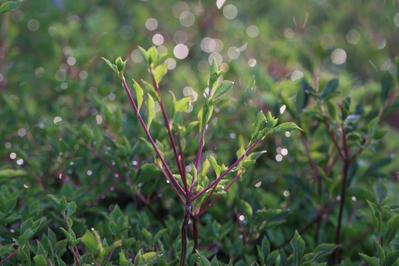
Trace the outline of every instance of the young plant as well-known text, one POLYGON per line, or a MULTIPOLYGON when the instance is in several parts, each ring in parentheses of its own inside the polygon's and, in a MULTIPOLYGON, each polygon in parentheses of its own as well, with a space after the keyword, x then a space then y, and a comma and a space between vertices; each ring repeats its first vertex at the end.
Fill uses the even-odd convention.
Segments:
MULTIPOLYGON (((296 97, 296 106, 292 105, 288 99, 287 95, 280 94, 281 99, 294 121, 303 128, 302 143, 312 175, 316 185, 317 194, 316 198, 324 205, 321 212, 326 218, 333 209, 337 211, 334 233, 334 240, 337 247, 333 254, 332 261, 337 264, 341 262, 342 242, 342 230, 344 223, 344 214, 345 208, 348 204, 348 189, 355 178, 356 173, 359 167, 358 160, 364 151, 380 142, 386 132, 380 125, 383 116, 397 97, 393 92, 395 82, 393 76, 387 72, 382 75, 380 98, 380 107, 369 109, 363 107, 364 103, 356 102, 356 108, 351 97, 347 96, 338 101, 337 97, 342 91, 339 85, 339 79, 333 79, 320 83, 316 78, 311 86, 304 78, 301 82, 296 97), (325 135, 323 143, 327 146, 327 154, 326 159, 317 161, 313 158, 310 148, 311 142, 317 142, 315 136, 318 131, 325 135), (325 196, 329 191, 334 198, 327 201, 325 196)), ((316 227, 315 243, 319 243, 319 235, 323 218, 317 218, 315 221, 316 227)))
POLYGON ((191 98, 187 96, 178 100, 172 91, 173 105, 171 107, 172 119, 169 118, 162 93, 160 83, 167 72, 167 67, 162 60, 164 55, 158 53, 154 46, 147 50, 140 49, 147 64, 151 82, 141 81, 141 84, 133 79, 134 97, 124 74, 126 62, 119 57, 113 63, 104 58, 104 60, 118 76, 132 106, 140 124, 144 131, 149 145, 156 155, 154 162, 164 176, 183 206, 184 212, 181 230, 181 244, 180 265, 185 265, 187 254, 187 232, 190 219, 193 223, 194 250, 199 250, 198 231, 199 218, 211 208, 231 187, 245 171, 248 165, 252 163, 265 151, 255 152, 255 150, 267 136, 300 128, 292 122, 278 124, 278 119, 272 116, 270 112, 265 115, 262 111, 258 113, 250 139, 247 145, 240 148, 237 152, 237 159, 228 167, 222 164, 213 156, 203 157, 206 144, 206 136, 210 126, 209 122, 213 116, 217 104, 226 96, 228 91, 233 87, 234 83, 223 79, 223 71, 215 62, 211 65, 210 74, 207 87, 202 94, 204 98, 201 105, 195 108, 196 115, 191 123, 177 124, 182 119, 181 114, 193 108, 191 98), (162 150, 150 131, 156 112, 156 103, 158 104, 164 124, 164 129, 168 137, 169 143, 172 149, 172 156, 175 163, 173 168, 167 157, 167 150, 162 150), (182 137, 189 130, 197 132, 198 140, 197 150, 195 154, 187 154, 182 137), (141 110, 145 101, 147 108, 147 117, 146 122, 141 110), (213 180, 208 179, 208 171, 212 167, 215 176, 213 180), (192 164, 187 164, 186 158, 193 158, 192 164))

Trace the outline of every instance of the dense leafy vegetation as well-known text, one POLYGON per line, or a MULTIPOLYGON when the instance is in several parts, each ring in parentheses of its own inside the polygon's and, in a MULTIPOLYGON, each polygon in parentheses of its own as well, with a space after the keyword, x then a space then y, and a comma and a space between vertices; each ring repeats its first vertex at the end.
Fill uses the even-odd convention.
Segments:
POLYGON ((399 65, 397 59, 399 15, 394 1, 220 1, 66 1, 62 0, 0 1, 0 265, 308 265, 399 265, 399 173, 398 164, 399 65))

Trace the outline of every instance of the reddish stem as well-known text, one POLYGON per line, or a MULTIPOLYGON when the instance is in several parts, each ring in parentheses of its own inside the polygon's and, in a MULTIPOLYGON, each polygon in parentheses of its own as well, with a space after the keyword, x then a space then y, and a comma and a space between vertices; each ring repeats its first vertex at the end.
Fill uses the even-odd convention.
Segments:
POLYGON ((204 141, 207 128, 207 125, 205 125, 204 129, 201 136, 198 148, 198 150, 195 162, 195 167, 197 171, 199 170, 199 166, 201 159, 203 151, 204 145, 204 141))
POLYGON ((242 156, 235 161, 230 167, 217 178, 213 181, 205 188, 199 193, 198 194, 194 196, 192 200, 195 200, 202 196, 205 193, 211 189, 215 186, 217 186, 220 181, 233 170, 236 166, 254 150, 261 141, 259 140, 258 140, 252 144, 245 152, 242 156))
POLYGON ((121 78, 122 84, 129 98, 131 104, 133 108, 137 115, 139 121, 141 125, 144 130, 146 135, 152 146, 157 155, 161 161, 163 166, 166 170, 167 175, 165 177, 169 177, 171 183, 174 187, 177 194, 180 192, 184 197, 188 197, 184 191, 177 181, 170 169, 168 165, 162 155, 154 140, 151 135, 141 115, 140 114, 137 106, 130 91, 130 89, 126 82, 125 78, 122 76, 121 78))
POLYGON ((172 147, 177 166, 179 172, 181 176, 182 180, 184 184, 185 192, 188 193, 188 186, 186 178, 185 168, 183 167, 182 166, 181 157, 178 155, 175 141, 171 129, 171 124, 167 116, 165 108, 162 100, 160 88, 151 69, 151 67, 149 70, 150 72, 154 88, 155 88, 159 97, 158 98, 159 103, 164 122, 166 126, 169 139, 170 143, 172 147))
MULTIPOLYGON (((344 129, 342 126, 342 140, 341 138, 342 144, 344 157, 343 158, 342 179, 341 186, 341 190, 339 204, 339 211, 337 223, 336 234, 336 238, 335 242, 337 246, 340 245, 341 239, 341 231, 343 214, 345 203, 347 186, 347 182, 349 170, 351 162, 349 156, 349 149, 347 145, 346 138, 346 134, 344 129)), ((334 259, 337 264, 340 262, 340 250, 341 249, 337 248, 334 254, 334 259)))
MULTIPOLYGON (((200 217, 201 216, 209 210, 222 196, 222 194, 220 194, 214 198, 204 209, 201 208, 199 212, 196 216, 200 217)), ((229 183, 223 191, 226 192, 230 189, 233 184, 237 181, 241 174, 242 173, 238 173, 229 183)), ((207 198, 205 202, 208 203, 212 195, 212 192, 207 198)), ((214 191, 213 189, 212 191, 214 191)))

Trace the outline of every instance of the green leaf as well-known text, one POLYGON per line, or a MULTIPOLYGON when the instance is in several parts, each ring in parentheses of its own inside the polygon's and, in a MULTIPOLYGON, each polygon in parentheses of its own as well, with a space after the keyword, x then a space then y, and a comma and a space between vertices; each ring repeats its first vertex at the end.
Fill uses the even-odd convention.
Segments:
POLYGON ((155 102, 153 98, 150 94, 147 94, 148 98, 147 106, 148 110, 148 118, 147 125, 148 129, 149 129, 153 120, 155 116, 155 102))
POLYGON ((251 218, 253 214, 253 210, 251 204, 250 205, 247 201, 241 200, 241 205, 242 211, 245 216, 245 217, 250 218, 251 218))
POLYGON ((117 68, 118 72, 119 73, 123 73, 126 65, 126 60, 124 61, 120 56, 115 60, 115 64, 117 68))
POLYGON ((384 238, 384 243, 389 244, 395 237, 399 229, 399 214, 396 214, 389 219, 385 226, 384 238))
POLYGON ((307 105, 309 98, 309 91, 313 90, 312 89, 308 82, 307 83, 306 79, 302 79, 296 96, 296 108, 297 112, 302 112, 302 111, 307 105))
POLYGON ((329 255, 335 250, 337 246, 334 244, 323 243, 316 247, 312 253, 313 253, 312 262, 318 262, 329 255))
POLYGON ((327 100, 335 95, 337 91, 339 84, 339 80, 337 79, 333 79, 329 81, 321 92, 320 95, 321 100, 327 100))
POLYGON ((105 61, 108 66, 117 74, 119 73, 117 66, 110 61, 106 58, 105 57, 101 57, 101 59, 105 61))
POLYGON ((48 264, 44 255, 37 255, 33 258, 35 265, 36 266, 47 266, 48 264))
POLYGON ((150 93, 152 97, 158 100, 159 100, 159 96, 157 92, 153 86, 153 85, 142 79, 141 81, 144 86, 144 88, 146 91, 146 92, 150 93))
POLYGON ((220 84, 216 90, 213 95, 213 98, 218 99, 219 99, 230 90, 233 88, 234 82, 225 80, 220 84))
POLYGON ((270 111, 267 113, 266 120, 266 126, 268 129, 272 129, 273 128, 277 125, 278 121, 278 118, 275 118, 270 111))
POLYGON ((267 238, 268 237, 264 236, 261 243, 261 246, 257 246, 257 251, 262 263, 265 264, 268 257, 270 253, 270 249, 271 249, 270 243, 267 238))
POLYGON ((192 259, 193 265, 204 266, 211 266, 211 264, 207 258, 203 255, 196 251, 196 253, 192 254, 192 259))
POLYGON ((302 129, 293 122, 284 122, 286 123, 282 123, 275 127, 274 131, 278 133, 293 130, 298 130, 303 131, 302 129))
POLYGON ((150 251, 152 252, 149 252, 142 254, 142 252, 140 252, 138 253, 135 259, 135 265, 152 265, 156 262, 158 258, 158 254, 156 252, 150 251))
POLYGON ((20 2, 14 1, 7 1, 1 4, 0 5, 0 14, 2 14, 15 9, 18 7, 19 3, 20 2))
POLYGON ((123 250, 122 249, 119 253, 119 265, 124 266, 126 266, 131 265, 125 254, 123 250))
POLYGON ((133 87, 135 91, 136 95, 137 105, 139 111, 141 107, 143 102, 143 98, 144 92, 142 88, 138 82, 133 79, 133 87))
POLYGON ((140 52, 143 57, 144 61, 148 64, 149 60, 149 56, 147 52, 143 47, 139 46, 138 48, 140 52))
POLYGON ((301 261, 303 257, 305 249, 305 243, 304 241, 297 231, 296 231, 294 236, 293 238, 290 242, 291 247, 293 251, 293 262, 295 266, 299 266, 301 265, 301 261))
POLYGON ((365 262, 366 262, 371 266, 377 266, 381 265, 379 263, 379 259, 375 257, 371 257, 365 254, 361 253, 359 253, 359 254, 365 262))
POLYGON ((291 211, 288 209, 261 209, 263 210, 258 210, 256 213, 256 220, 259 222, 266 222, 266 225, 269 227, 275 226, 284 223, 287 219, 291 211))
POLYGON ((93 230, 89 231, 87 230, 84 235, 80 238, 80 241, 83 243, 87 250, 95 255, 101 254, 103 250, 103 248, 100 237, 96 231, 92 229, 93 230))
POLYGON ((174 108, 175 112, 187 112, 189 110, 190 106, 191 98, 189 97, 185 97, 181 99, 174 102, 174 108))
POLYGON ((387 71, 385 71, 381 79, 381 98, 382 102, 384 102, 388 99, 390 91, 393 89, 394 85, 394 80, 391 74, 387 71))
POLYGON ((167 68, 166 64, 161 64, 157 66, 153 71, 154 78, 157 84, 159 84, 163 78, 166 74, 167 72, 167 68))
POLYGON ((77 208, 77 204, 74 202, 68 202, 66 208, 66 215, 69 216, 73 215, 75 212, 77 208))
POLYGON ((221 174, 223 170, 222 166, 219 165, 216 159, 213 155, 210 155, 208 158, 209 161, 213 169, 214 170, 217 177, 221 174))
POLYGON ((156 47, 153 46, 151 47, 147 50, 148 59, 148 63, 149 65, 156 64, 157 64, 159 56, 158 53, 158 49, 157 51, 156 47))
POLYGON ((0 170, 0 181, 3 180, 5 180, 11 178, 20 177, 26 175, 26 172, 24 170, 16 169, 2 169, 4 170, 0 170))
POLYGON ((375 190, 377 198, 377 202, 381 204, 385 199, 386 198, 388 193, 385 185, 381 179, 380 179, 376 182, 375 189, 375 190))

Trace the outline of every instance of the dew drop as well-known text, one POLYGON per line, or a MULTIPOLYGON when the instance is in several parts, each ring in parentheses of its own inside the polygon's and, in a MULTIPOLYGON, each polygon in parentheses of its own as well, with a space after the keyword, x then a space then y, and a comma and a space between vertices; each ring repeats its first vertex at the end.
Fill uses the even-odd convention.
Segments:
POLYGON ((62 122, 62 118, 60 116, 56 116, 55 118, 54 116, 53 122, 54 124, 58 124, 58 123, 62 122))
POLYGON ((96 119, 96 123, 99 125, 101 125, 103 122, 103 120, 102 116, 97 114, 95 118, 96 119))
POLYGON ((286 109, 286 105, 283 105, 281 106, 279 112, 280 110, 280 114, 283 114, 284 113, 286 109))
POLYGON ((256 66, 257 62, 258 61, 254 58, 250 58, 248 61, 248 66, 252 68, 256 66))

